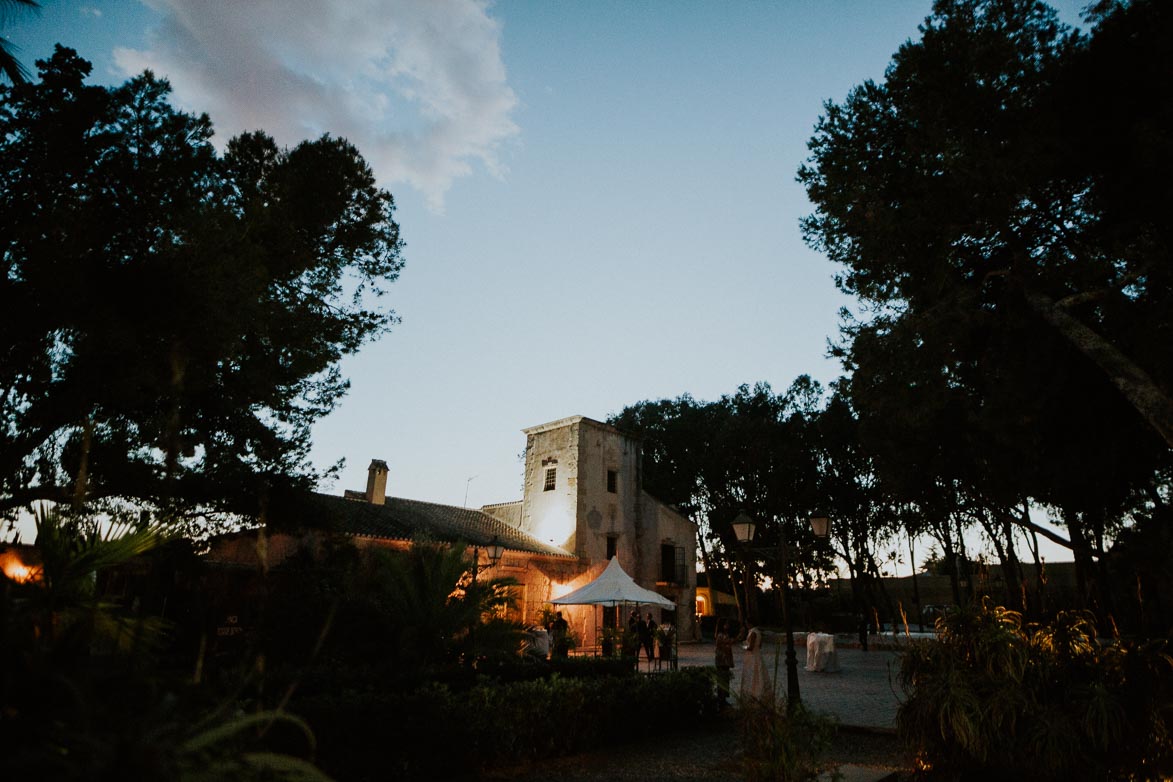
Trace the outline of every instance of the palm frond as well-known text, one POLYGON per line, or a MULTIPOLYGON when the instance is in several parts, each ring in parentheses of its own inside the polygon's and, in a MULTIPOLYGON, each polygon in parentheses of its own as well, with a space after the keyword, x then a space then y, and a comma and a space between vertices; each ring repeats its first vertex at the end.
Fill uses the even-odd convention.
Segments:
MULTIPOLYGON (((12 84, 22 84, 27 82, 29 78, 29 72, 16 57, 16 52, 20 50, 8 38, 0 37, 0 70, 12 84)), ((40 4, 34 0, 0 0, 0 26, 6 26, 9 22, 11 13, 20 9, 39 10, 40 4)))

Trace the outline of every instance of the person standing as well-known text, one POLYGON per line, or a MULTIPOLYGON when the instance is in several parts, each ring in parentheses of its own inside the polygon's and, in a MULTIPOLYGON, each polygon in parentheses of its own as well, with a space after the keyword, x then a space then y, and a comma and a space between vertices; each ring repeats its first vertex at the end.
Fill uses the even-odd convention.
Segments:
POLYGON ((773 697, 774 691, 774 686, 772 678, 763 658, 763 635, 757 627, 751 627, 746 637, 745 654, 741 682, 741 698, 763 701, 773 697))
POLYGON ((624 635, 623 642, 623 657, 630 659, 634 658, 638 664, 639 649, 641 642, 641 638, 639 630, 640 620, 638 609, 633 609, 630 613, 627 626, 627 631, 624 635))
POLYGON ((715 665, 717 670, 718 686, 718 698, 719 704, 722 708, 728 704, 731 686, 732 672, 734 666, 733 651, 734 639, 730 633, 727 620, 721 619, 718 624, 715 639, 715 665))
POLYGON ((560 610, 551 624, 550 630, 552 645, 552 657, 567 658, 569 650, 569 627, 560 610))
POLYGON ((637 633, 640 647, 644 648, 650 664, 653 658, 654 648, 654 630, 656 625, 652 619, 651 613, 647 613, 646 619, 641 618, 638 622, 637 627, 637 633))

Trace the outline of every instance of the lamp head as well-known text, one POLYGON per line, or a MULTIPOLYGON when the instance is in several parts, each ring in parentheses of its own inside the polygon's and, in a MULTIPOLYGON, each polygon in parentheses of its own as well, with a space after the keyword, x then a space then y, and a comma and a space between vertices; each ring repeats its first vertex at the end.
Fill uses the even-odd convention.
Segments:
POLYGON ((488 557, 490 563, 490 567, 496 566, 503 556, 505 547, 499 543, 498 537, 494 536, 490 542, 486 549, 488 557))
POLYGON ((830 519, 826 513, 821 511, 816 511, 811 513, 810 522, 812 531, 816 538, 823 539, 828 536, 830 529, 830 519))
POLYGON ((755 522, 743 511, 732 521, 732 526, 736 539, 741 543, 747 543, 752 541, 756 528, 755 522))

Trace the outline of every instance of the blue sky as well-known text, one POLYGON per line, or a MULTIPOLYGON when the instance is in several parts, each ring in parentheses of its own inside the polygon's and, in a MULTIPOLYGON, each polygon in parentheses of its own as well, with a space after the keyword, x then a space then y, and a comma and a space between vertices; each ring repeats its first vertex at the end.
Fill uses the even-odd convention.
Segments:
MULTIPOLYGON (((824 100, 840 100, 863 79, 881 79, 892 54, 931 10, 929 0, 780 0, 776 2, 512 2, 365 0, 337 3, 283 0, 131 0, 80 2, 45 0, 43 12, 12 17, 5 30, 29 66, 61 40, 95 63, 94 81, 117 83, 146 66, 171 79, 179 106, 210 113, 221 140, 259 125, 288 145, 325 131, 352 138, 396 197, 408 264, 389 296, 404 322, 342 367, 353 386, 340 408, 316 427, 314 458, 320 466, 347 459, 342 481, 323 489, 363 488, 370 458, 388 461, 392 495, 471 506, 520 498, 524 427, 576 414, 601 419, 633 402, 689 394, 709 400, 749 382, 766 381, 781 391, 803 372, 825 383, 839 374, 825 352, 847 300, 834 290, 834 266, 802 244, 798 222, 811 208, 795 176, 824 100)), ((1058 4, 1063 21, 1077 24, 1080 2, 1058 4)))

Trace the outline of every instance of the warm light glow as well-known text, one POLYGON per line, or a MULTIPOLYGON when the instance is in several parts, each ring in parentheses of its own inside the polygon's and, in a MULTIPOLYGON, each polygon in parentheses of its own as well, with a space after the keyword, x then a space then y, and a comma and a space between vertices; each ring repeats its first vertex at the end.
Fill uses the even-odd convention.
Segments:
POLYGON ((499 543, 498 537, 494 536, 486 550, 489 560, 490 567, 495 567, 500 561, 504 555, 505 547, 499 543))
POLYGON ((570 584, 564 584, 560 582, 551 581, 550 586, 550 592, 551 600, 556 600, 572 591, 570 584))
POLYGON ((0 552, 0 568, 6 577, 18 583, 27 583, 40 581, 42 575, 40 567, 27 565, 20 557, 18 553, 12 550, 0 552))
POLYGON ((556 546, 561 545, 575 533, 575 520, 568 514, 566 509, 560 506, 555 506, 542 509, 535 528, 532 533, 538 539, 556 546))

